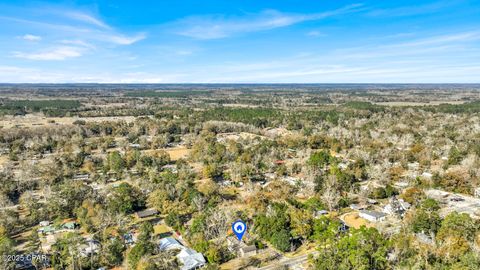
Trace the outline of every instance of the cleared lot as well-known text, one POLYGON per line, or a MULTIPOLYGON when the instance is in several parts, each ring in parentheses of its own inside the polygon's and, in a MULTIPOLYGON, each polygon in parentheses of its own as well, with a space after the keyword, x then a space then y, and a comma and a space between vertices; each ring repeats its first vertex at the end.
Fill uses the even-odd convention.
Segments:
POLYGON ((465 213, 469 214, 473 218, 480 219, 480 199, 473 197, 461 194, 453 193, 434 189, 430 189, 426 191, 427 196, 436 200, 440 202, 442 208, 440 210, 440 215, 445 216, 454 211, 461 213, 465 213))

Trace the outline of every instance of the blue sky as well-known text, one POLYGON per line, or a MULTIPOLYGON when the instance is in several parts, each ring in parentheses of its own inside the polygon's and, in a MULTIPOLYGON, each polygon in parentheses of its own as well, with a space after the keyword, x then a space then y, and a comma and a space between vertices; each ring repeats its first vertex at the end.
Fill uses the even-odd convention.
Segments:
POLYGON ((376 83, 480 82, 480 0, 394 1, 273 0, 133 1, 7 1, 0 2, 0 82, 28 82, 63 83, 67 82, 168 83, 376 83))

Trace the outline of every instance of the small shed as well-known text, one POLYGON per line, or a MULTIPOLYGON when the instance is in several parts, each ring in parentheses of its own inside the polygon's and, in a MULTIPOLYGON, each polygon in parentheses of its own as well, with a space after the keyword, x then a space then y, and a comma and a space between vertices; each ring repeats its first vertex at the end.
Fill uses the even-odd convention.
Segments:
POLYGON ((147 209, 147 210, 136 212, 136 216, 139 218, 145 218, 154 216, 158 214, 159 212, 157 210, 153 209, 147 209))

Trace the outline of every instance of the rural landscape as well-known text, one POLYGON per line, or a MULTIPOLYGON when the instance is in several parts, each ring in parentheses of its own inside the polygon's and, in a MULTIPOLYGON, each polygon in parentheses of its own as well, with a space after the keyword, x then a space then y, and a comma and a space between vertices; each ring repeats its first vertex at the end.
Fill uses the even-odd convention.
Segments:
POLYGON ((0 270, 480 270, 480 0, 404 0, 400 1, 216 0, 162 0, 158 1, 100 0, 0 0, 0 270))
POLYGON ((1 269, 265 269, 478 269, 480 260, 480 85, 470 84, 127 84, 1 84, 0 90, 0 237, 1 269), (230 224, 241 218, 249 227, 241 242, 235 237, 230 224))

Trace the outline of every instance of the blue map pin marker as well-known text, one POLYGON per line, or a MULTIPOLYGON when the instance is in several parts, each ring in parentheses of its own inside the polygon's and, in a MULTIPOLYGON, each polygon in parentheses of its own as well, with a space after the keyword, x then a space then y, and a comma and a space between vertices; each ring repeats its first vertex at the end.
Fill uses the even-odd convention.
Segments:
POLYGON ((232 229, 235 234, 240 241, 242 241, 241 240, 247 229, 247 226, 243 221, 239 220, 237 221, 235 221, 232 225, 232 229))

